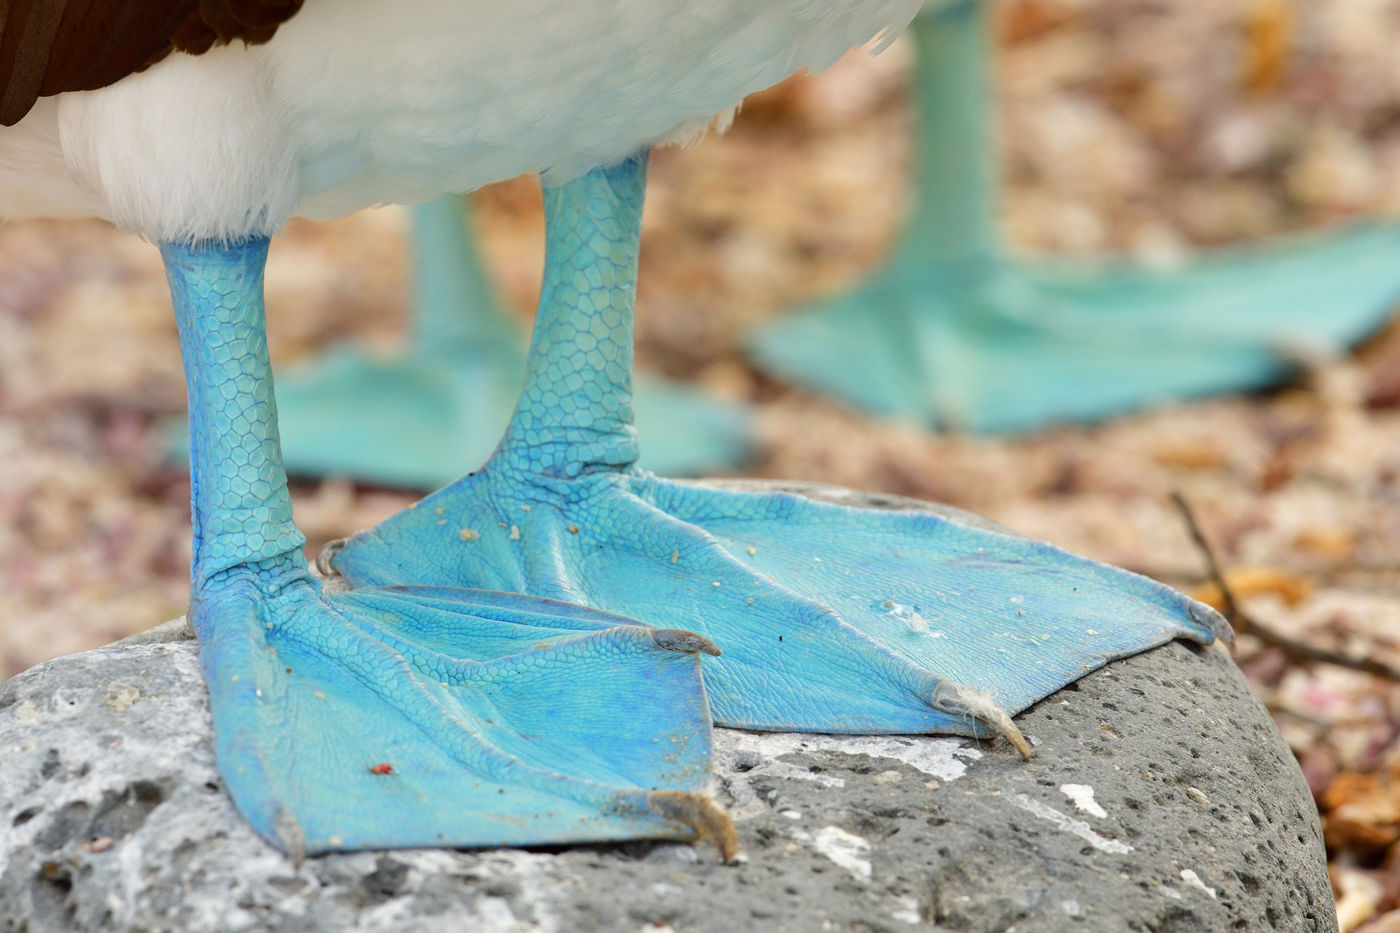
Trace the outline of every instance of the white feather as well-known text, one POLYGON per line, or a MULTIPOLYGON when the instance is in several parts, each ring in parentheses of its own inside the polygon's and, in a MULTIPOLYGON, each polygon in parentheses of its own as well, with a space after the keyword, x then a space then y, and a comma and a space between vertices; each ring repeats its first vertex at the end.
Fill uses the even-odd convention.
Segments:
POLYGON ((58 121, 63 152, 73 176, 87 188, 102 194, 107 216, 121 226, 164 240, 227 239, 253 232, 268 232, 281 226, 296 203, 299 181, 286 114, 271 90, 268 71, 242 47, 227 46, 196 57, 183 54, 98 92, 59 95, 58 121))
POLYGON ((29 115, 13 127, 0 129, 0 215, 9 218, 35 217, 74 218, 106 215, 105 205, 96 191, 79 185, 66 165, 59 136, 57 98, 40 99, 29 115))
POLYGON ((722 130, 741 98, 804 68, 822 70, 849 48, 899 31, 917 11, 919 0, 720 0, 312 0, 265 46, 235 46, 195 57, 178 55, 103 90, 60 95, 56 104, 44 102, 14 128, 0 129, 0 216, 105 216, 154 240, 187 240, 271 233, 293 214, 325 219, 384 202, 413 203, 532 171, 559 182, 658 142, 693 139, 715 124, 722 130))

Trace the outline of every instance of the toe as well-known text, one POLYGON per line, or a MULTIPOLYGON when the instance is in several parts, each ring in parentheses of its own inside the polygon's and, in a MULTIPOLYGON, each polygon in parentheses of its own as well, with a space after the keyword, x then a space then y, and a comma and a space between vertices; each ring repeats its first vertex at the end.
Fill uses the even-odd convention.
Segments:
POLYGON ((739 854, 738 837, 728 813, 703 794, 672 791, 653 791, 646 795, 646 804, 649 809, 666 819, 692 828, 699 839, 713 844, 725 862, 733 861, 739 854))
POLYGON ((1226 647, 1233 648, 1235 643, 1235 633, 1233 628, 1223 615, 1211 607, 1195 601, 1191 601, 1188 606, 1187 611, 1191 618, 1206 629, 1226 647))
POLYGON ((1032 753, 1029 743, 1007 713, 987 694, 959 684, 945 681, 940 683, 930 699, 930 705, 937 710, 950 716, 971 719, 1005 737, 1024 759, 1029 759, 1032 753))
MULTIPOLYGON (((714 646, 687 631, 657 633, 606 614, 524 597, 450 590, 326 593, 310 582, 272 596, 247 591, 200 604, 196 610, 221 772, 235 802, 262 836, 295 858, 327 851, 431 845, 460 847, 548 844, 715 834, 703 822, 649 807, 645 797, 658 790, 698 797, 708 780, 711 727, 697 654, 714 646)), ((708 812, 698 801, 690 809, 701 816, 708 812)))
POLYGON ((720 656, 722 652, 714 642, 696 633, 680 629, 652 629, 650 635, 655 644, 663 650, 703 654, 714 657, 720 656))

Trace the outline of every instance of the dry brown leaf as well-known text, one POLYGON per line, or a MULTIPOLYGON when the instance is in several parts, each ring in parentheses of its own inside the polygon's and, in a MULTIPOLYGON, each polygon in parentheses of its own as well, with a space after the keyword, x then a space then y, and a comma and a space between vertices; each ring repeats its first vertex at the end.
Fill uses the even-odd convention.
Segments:
POLYGON ((1351 868, 1333 868, 1330 872, 1337 895, 1336 902, 1339 933, 1350 933, 1375 916, 1383 891, 1383 884, 1370 873, 1351 868))
POLYGON ((1356 548, 1356 531, 1350 528, 1310 528, 1301 532, 1294 538, 1294 546, 1298 549, 1319 558, 1334 562, 1342 562, 1348 560, 1354 555, 1356 548))
POLYGON ((1219 445, 1209 441, 1179 441, 1163 443, 1153 451, 1153 456, 1162 466, 1190 469, 1214 469, 1224 467, 1228 462, 1225 452, 1219 445))
POLYGON ((1400 910, 1393 910, 1371 919, 1355 929, 1355 933, 1400 933, 1400 910))
MULTIPOLYGON (((1311 596, 1313 589, 1311 581, 1294 573, 1271 567, 1236 567, 1225 572, 1226 583, 1236 597, 1242 599, 1257 595, 1266 594, 1277 596, 1289 606, 1298 606, 1311 596)), ((1219 587, 1212 582, 1195 587, 1190 593, 1194 598, 1221 611, 1225 611, 1225 601, 1219 587)))
POLYGON ((1339 775, 1325 793, 1322 800, 1324 835, 1328 845, 1334 848, 1353 848, 1372 851, 1383 850, 1400 840, 1400 768, 1389 774, 1361 774, 1350 772, 1339 775))
POLYGON ((1286 71, 1294 39, 1296 25, 1292 0, 1257 0, 1246 14, 1244 29, 1246 41, 1242 71, 1243 84, 1248 90, 1257 94, 1272 92, 1278 87, 1286 71))
POLYGON ((999 37, 1009 44, 1015 44, 1039 36, 1072 20, 1074 13, 1072 5, 1059 0, 1015 0, 1004 5, 1000 12, 999 37))

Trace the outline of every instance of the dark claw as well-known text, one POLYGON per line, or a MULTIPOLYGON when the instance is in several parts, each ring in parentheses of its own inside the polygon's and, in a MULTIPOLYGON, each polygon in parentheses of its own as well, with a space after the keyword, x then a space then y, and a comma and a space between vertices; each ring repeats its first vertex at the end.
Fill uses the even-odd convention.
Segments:
POLYGON ((328 579, 339 576, 339 572, 333 566, 333 561, 346 546, 348 542, 348 538, 340 538, 328 541, 318 553, 315 560, 315 568, 322 577, 328 579))
POLYGON ((1193 620, 1210 630, 1213 635, 1229 648, 1233 648, 1235 643, 1235 632, 1224 616, 1209 606, 1193 601, 1189 604, 1188 612, 1193 620))
POLYGON ((1030 745, 1006 712, 987 695, 959 684, 945 681, 940 683, 929 701, 931 706, 943 712, 976 720, 1006 738, 1023 758, 1028 760, 1032 755, 1030 745))
MULTIPOLYGON (((725 863, 733 863, 740 854, 738 838, 729 814, 704 794, 675 791, 651 791, 646 796, 646 806, 652 811, 694 830, 699 839, 710 842, 715 846, 725 863)), ((688 632, 679 632, 694 638, 701 638, 688 632)), ((667 632, 677 632, 680 630, 660 630, 667 632)))
POLYGON ((286 809, 278 811, 275 821, 275 832, 295 871, 300 871, 305 855, 305 835, 296 819, 286 809))
POLYGON ((653 629, 649 632, 656 645, 664 650, 686 652, 697 652, 716 657, 721 655, 721 649, 708 639, 696 633, 681 629, 653 629))

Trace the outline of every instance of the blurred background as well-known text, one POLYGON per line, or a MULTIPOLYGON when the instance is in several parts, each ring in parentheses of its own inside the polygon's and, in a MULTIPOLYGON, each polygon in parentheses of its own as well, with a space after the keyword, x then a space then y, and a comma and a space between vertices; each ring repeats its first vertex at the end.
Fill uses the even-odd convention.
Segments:
MULTIPOLYGON (((1400 325, 1392 321, 1352 354, 1306 357, 1293 384, 1266 392, 1163 405, 1093 426, 1052 426, 1019 436, 971 436, 878 419, 786 385, 752 366, 744 348, 755 328, 804 303, 857 286, 891 252, 909 206, 912 165, 911 48, 903 41, 878 59, 853 53, 820 78, 799 77, 751 99, 727 136, 655 153, 646 209, 637 320, 639 366, 755 408, 756 448, 742 475, 818 481, 951 502, 1070 549, 1156 577, 1218 604, 1221 594, 1170 493, 1185 495, 1246 613, 1280 633, 1320 649, 1400 667, 1400 325)), ((995 90, 1004 237, 1026 252, 1076 257, 1126 254, 1159 265, 1204 247, 1400 214, 1400 0, 1003 0, 995 5, 995 90)), ((97 222, 11 224, 0 228, 0 679, 55 655, 96 646, 184 613, 189 555, 188 484, 184 466, 167 458, 168 423, 185 408, 180 356, 159 258, 154 248, 97 222)), ((1236 655, 1300 760, 1323 814, 1344 930, 1400 931, 1400 686, 1384 675, 1319 663, 1246 635, 1236 655)), ((387 207, 328 224, 294 223, 274 245, 268 269, 269 329, 274 365, 293 364, 346 339, 389 353, 403 342, 410 309, 407 211, 387 207)), ((542 266, 542 213, 535 180, 517 179, 476 193, 472 210, 483 259, 503 300, 528 327, 542 266)), ((418 493, 333 479, 297 481, 292 496, 311 551, 406 506, 418 493)))

